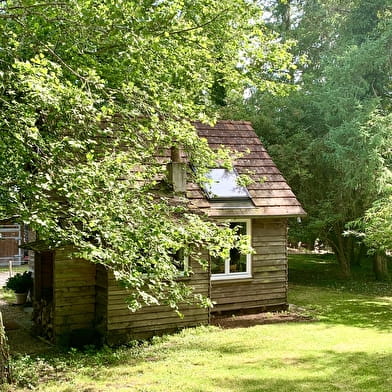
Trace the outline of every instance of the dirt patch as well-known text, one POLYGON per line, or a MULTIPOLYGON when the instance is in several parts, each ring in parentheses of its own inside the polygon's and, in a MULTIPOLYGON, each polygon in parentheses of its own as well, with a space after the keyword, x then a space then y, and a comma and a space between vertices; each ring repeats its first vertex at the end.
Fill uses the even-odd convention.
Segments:
POLYGON ((281 312, 263 312, 259 313, 242 315, 222 316, 217 315, 211 317, 211 324, 223 328, 245 328, 257 325, 291 322, 313 322, 317 320, 303 312, 304 310, 294 306, 290 306, 289 311, 281 312))
POLYGON ((32 325, 31 318, 31 308, 26 307, 19 305, 11 305, 0 299, 0 312, 2 313, 4 325, 10 348, 11 354, 34 354, 48 352, 53 350, 53 346, 50 344, 32 335, 31 332, 32 325))

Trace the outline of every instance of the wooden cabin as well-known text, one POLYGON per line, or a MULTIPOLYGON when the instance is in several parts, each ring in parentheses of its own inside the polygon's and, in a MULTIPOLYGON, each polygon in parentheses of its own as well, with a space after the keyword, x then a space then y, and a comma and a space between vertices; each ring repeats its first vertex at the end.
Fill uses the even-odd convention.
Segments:
POLYGON ((213 127, 200 123, 194 123, 199 135, 207 140, 212 149, 224 146, 244 154, 234 163, 234 171, 230 172, 221 168, 211 169, 209 176, 216 181, 202 189, 194 183, 186 183, 186 194, 192 208, 196 209, 215 219, 229 221, 231 226, 238 226, 241 233, 249 235, 254 254, 242 255, 234 248, 228 260, 210 258, 210 269, 206 270, 196 263, 189 261, 193 273, 186 281, 198 293, 210 297, 215 304, 211 309, 200 308, 196 305, 185 305, 180 309, 185 318, 180 318, 171 310, 163 306, 150 306, 133 313, 125 305, 126 291, 119 287, 112 274, 102 266, 69 258, 70 249, 60 249, 50 252, 37 252, 35 260, 34 319, 37 333, 55 342, 74 345, 92 343, 99 339, 114 344, 177 330, 181 328, 209 323, 211 313, 256 312, 271 309, 287 309, 287 218, 306 215, 292 191, 264 148, 249 122, 229 121, 220 121, 213 127), (255 181, 245 188, 237 186, 236 179, 239 174, 248 174, 255 181))

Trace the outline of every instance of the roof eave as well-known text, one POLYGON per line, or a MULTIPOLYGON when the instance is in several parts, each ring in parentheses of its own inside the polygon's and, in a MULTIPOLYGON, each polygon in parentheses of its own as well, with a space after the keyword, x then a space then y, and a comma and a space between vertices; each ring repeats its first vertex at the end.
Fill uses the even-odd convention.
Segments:
POLYGON ((269 207, 268 209, 264 208, 221 208, 217 209, 211 208, 204 210, 206 214, 210 217, 236 217, 261 218, 293 218, 298 217, 302 218, 307 216, 307 214, 301 207, 295 208, 295 209, 291 207, 285 210, 281 208, 276 208, 276 209, 269 207))

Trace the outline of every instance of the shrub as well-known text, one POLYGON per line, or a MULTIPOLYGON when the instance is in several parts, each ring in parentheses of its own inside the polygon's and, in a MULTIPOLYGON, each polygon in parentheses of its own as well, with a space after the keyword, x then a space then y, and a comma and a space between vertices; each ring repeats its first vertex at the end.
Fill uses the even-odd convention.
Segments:
POLYGON ((32 289, 33 287, 33 282, 32 273, 27 271, 23 272, 25 273, 18 273, 7 280, 6 285, 5 287, 12 290, 16 293, 25 293, 32 289))

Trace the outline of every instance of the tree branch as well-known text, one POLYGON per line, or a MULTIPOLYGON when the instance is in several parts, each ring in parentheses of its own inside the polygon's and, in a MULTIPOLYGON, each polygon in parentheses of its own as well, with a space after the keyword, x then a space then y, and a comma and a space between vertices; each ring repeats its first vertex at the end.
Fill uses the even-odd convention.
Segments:
MULTIPOLYGON (((88 83, 86 79, 86 78, 81 75, 71 67, 54 51, 47 45, 43 42, 35 37, 34 37, 39 44, 41 45, 53 56, 70 72, 74 75, 81 79, 83 81, 87 83, 88 83)), ((26 25, 21 21, 17 18, 14 19, 23 27, 26 28, 26 25)))
POLYGON ((0 11, 7 11, 21 9, 26 9, 42 7, 51 6, 66 6, 70 4, 63 2, 49 2, 47 3, 43 3, 28 5, 14 6, 10 7, 6 7, 0 8, 0 11))
MULTIPOLYGON (((172 31, 168 33, 171 35, 176 34, 180 34, 186 32, 188 32, 194 30, 200 29, 212 23, 216 20, 230 8, 226 8, 219 13, 214 16, 213 18, 206 22, 199 25, 198 25, 180 30, 172 31)), ((163 35, 167 32, 166 31, 159 34, 157 35, 159 36, 163 35)))

